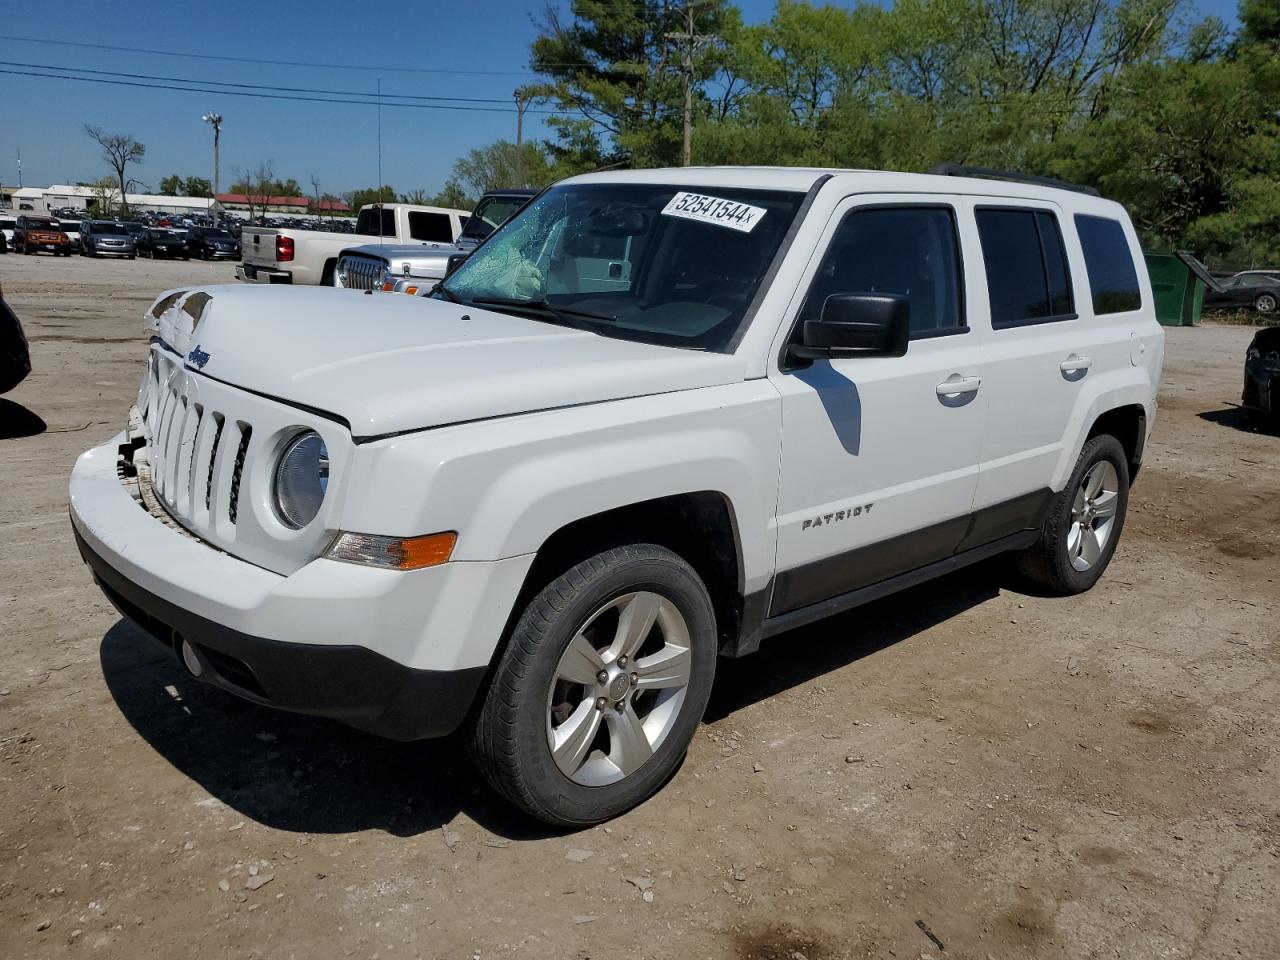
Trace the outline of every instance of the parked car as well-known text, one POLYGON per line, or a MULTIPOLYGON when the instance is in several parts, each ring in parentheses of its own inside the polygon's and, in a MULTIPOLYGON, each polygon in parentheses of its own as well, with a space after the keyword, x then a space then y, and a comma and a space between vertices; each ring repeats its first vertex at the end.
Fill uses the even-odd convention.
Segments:
POLYGON ((14 231, 14 251, 29 255, 44 251, 52 253, 56 256, 70 256, 73 251, 69 238, 56 221, 50 218, 24 214, 17 218, 14 231))
POLYGON ((8 216, 0 216, 0 253, 7 253, 12 247, 13 232, 16 225, 16 218, 8 216))
POLYGON ((184 237, 165 229, 147 228, 137 240, 137 251, 139 255, 153 259, 190 259, 187 241, 184 237))
POLYGON ((24 380, 31 370, 31 366, 28 345, 21 324, 16 315, 5 301, 0 290, 0 393, 8 392, 24 380))
POLYGON ((78 253, 80 249, 80 219, 59 218, 57 222, 68 238, 71 248, 71 252, 78 253))
POLYGON ((188 254, 206 260, 222 258, 227 259, 238 259, 241 254, 241 241, 228 231, 220 228, 210 227, 192 227, 187 230, 186 245, 188 254))
POLYGON ((133 260, 136 255, 136 243, 132 235, 120 224, 114 221, 96 220, 86 220, 81 222, 80 235, 80 252, 84 255, 93 257, 110 256, 125 257, 133 260))
POLYGON ((1272 428, 1280 428, 1280 325, 1258 329, 1246 353, 1242 406, 1272 428))
POLYGON ((1280 305, 1280 280, 1261 274, 1247 273, 1218 279, 1220 290, 1205 289, 1204 304, 1205 308, 1251 308, 1262 314, 1273 314, 1280 305))
MULTIPOLYGON (((293 228, 256 226, 242 230, 243 262, 237 270, 237 277, 247 282, 334 285, 336 264, 342 250, 352 244, 344 235, 293 228)), ((469 215, 467 211, 407 204, 372 204, 361 208, 354 232, 364 236, 378 238, 388 244, 417 242, 453 244, 469 215)))
POLYGON ((342 288, 365 289, 425 296, 430 293, 436 281, 443 279, 450 267, 464 259, 495 229, 517 212, 537 191, 522 189, 493 191, 482 196, 473 213, 465 222, 456 243, 371 244, 341 250, 333 284, 342 288))
POLYGON ((677 769, 707 704, 719 656, 747 656, 767 638, 1007 550, 1041 589, 1075 595, 1096 584, 1115 551, 1155 410, 1164 343, 1138 238, 1123 207, 1076 188, 965 177, 791 169, 687 168, 606 172, 568 179, 544 191, 460 265, 429 300, 303 289, 181 288, 163 293, 149 311, 150 354, 129 428, 79 457, 70 480, 71 518, 81 554, 116 607, 174 652, 193 676, 266 706, 336 718, 398 740, 444 735, 464 726, 485 779, 520 808, 551 823, 578 827, 617 815, 654 794, 677 769))

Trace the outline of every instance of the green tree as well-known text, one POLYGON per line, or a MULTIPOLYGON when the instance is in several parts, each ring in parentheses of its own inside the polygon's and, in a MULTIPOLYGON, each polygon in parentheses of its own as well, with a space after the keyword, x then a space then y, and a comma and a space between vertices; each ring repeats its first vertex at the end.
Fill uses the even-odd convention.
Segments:
POLYGON ((363 206, 375 203, 396 203, 397 194, 393 187, 385 185, 380 188, 375 187, 363 188, 345 193, 343 198, 354 211, 363 206))
POLYGON ((544 150, 536 143, 525 141, 518 150, 515 144, 505 140, 500 140, 488 146, 474 149, 454 163, 451 179, 469 188, 472 195, 477 196, 492 189, 508 187, 541 187, 552 181, 551 165, 544 150))
POLYGON ((177 196, 181 195, 183 188, 183 178, 175 174, 161 178, 159 186, 161 195, 170 196, 177 196))
POLYGON ((183 182, 182 191, 185 195, 191 197, 210 198, 213 196, 211 182, 206 178, 194 176, 187 176, 183 182))

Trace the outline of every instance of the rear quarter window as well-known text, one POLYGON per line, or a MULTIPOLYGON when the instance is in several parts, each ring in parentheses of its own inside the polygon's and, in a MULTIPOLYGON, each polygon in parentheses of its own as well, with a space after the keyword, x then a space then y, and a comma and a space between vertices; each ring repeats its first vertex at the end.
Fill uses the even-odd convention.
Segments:
POLYGON ((1094 314, 1107 314, 1137 310, 1141 305, 1141 297, 1137 274, 1123 226, 1117 220, 1092 215, 1078 214, 1074 218, 1086 265, 1094 314))

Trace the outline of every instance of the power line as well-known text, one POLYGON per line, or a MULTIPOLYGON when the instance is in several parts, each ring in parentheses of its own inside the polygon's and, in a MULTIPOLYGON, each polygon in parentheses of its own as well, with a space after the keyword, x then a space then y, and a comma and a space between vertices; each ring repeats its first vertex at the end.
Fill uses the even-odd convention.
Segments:
POLYGON ((317 88, 303 88, 263 84, 241 83, 132 73, 84 68, 74 66, 4 61, 0 59, 0 66, 17 67, 41 70, 63 70, 81 74, 88 74, 135 79, 188 84, 197 83, 263 91, 316 94, 357 97, 370 97, 375 96, 394 99, 409 99, 423 101, 440 101, 466 103, 506 104, 508 100, 504 98, 478 98, 398 94, 374 94, 367 91, 337 90, 317 88))
POLYGON ((21 42, 153 55, 229 62, 322 69, 336 69, 378 72, 507 76, 515 75, 522 76, 530 74, 530 70, 512 71, 452 69, 442 68, 397 67, 374 65, 304 62, 171 51, 72 41, 66 41, 10 35, 0 35, 0 39, 21 42))
MULTIPOLYGON (((148 83, 126 80, 52 73, 39 73, 27 70, 17 70, 0 67, 0 74, 14 75, 47 79, 57 79, 146 89, 204 93, 229 96, 290 101, 376 106, 384 101, 373 99, 344 99, 329 97, 313 97, 294 94, 242 91, 193 86, 182 86, 160 83, 148 83)), ((513 108, 427 103, 408 103, 390 102, 385 106, 415 109, 511 113, 513 108)), ((558 115, 561 111, 525 111, 546 115, 558 115)))
MULTIPOLYGON (((195 59, 260 65, 332 70, 346 70, 385 73, 413 73, 447 75, 492 76, 530 76, 539 73, 533 69, 515 70, 476 70, 445 68, 402 67, 343 63, 294 61, 263 58, 239 57, 167 50, 17 36, 0 34, 0 40, 141 54, 185 59, 195 59)), ((594 64, 585 62, 545 62, 542 67, 590 67, 594 64)))

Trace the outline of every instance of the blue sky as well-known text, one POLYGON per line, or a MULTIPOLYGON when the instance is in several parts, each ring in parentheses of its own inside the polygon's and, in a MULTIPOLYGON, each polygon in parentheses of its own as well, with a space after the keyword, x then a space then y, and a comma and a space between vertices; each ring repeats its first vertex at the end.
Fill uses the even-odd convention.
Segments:
MULTIPOLYGON (((440 0, 436 2, 355 4, 347 0, 194 3, 189 0, 129 0, 121 5, 84 0, 5 0, 0 35, 161 50, 167 55, 151 55, 0 39, 0 69, 21 70, 27 64, 268 85, 373 92, 380 78, 384 93, 502 99, 501 112, 385 108, 382 113, 382 179, 402 192, 419 187, 433 192, 443 184, 455 159, 472 147, 515 136, 514 88, 533 77, 527 71, 529 45, 536 32, 531 17, 545 9, 542 0, 440 0), (231 63, 185 56, 192 53, 261 59, 265 64, 231 63), (280 65, 281 60, 320 64, 369 64, 369 69, 280 65), (495 72, 486 74, 395 72, 394 68, 495 72)), ((211 129, 199 119, 210 109, 224 114, 221 161, 223 190, 231 183, 233 170, 272 160, 277 176, 294 177, 307 189, 311 175, 319 178, 322 190, 336 193, 377 183, 377 114, 373 106, 264 100, 217 94, 152 90, 0 74, 0 184, 17 183, 17 153, 21 151, 24 184, 41 185, 94 179, 107 171, 97 148, 82 132, 86 122, 133 135, 147 146, 146 160, 130 174, 153 188, 168 174, 211 176, 211 129)), ((1234 21, 1235 0, 1199 0, 1190 8, 1234 21)), ((774 0, 738 0, 748 22, 767 19, 774 0)), ((544 136, 543 118, 526 115, 525 137, 544 136)))

